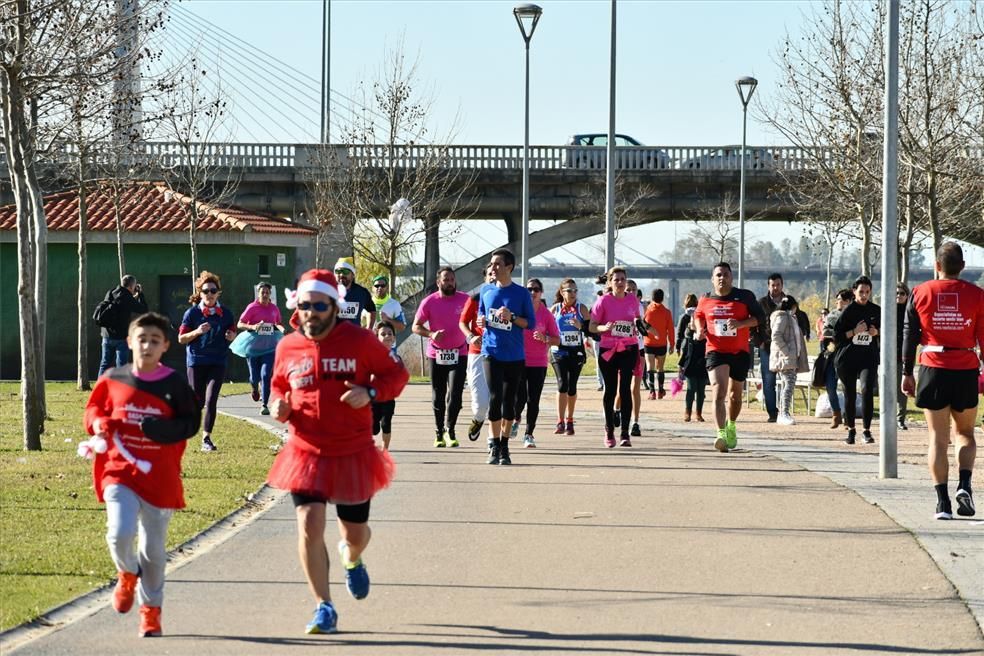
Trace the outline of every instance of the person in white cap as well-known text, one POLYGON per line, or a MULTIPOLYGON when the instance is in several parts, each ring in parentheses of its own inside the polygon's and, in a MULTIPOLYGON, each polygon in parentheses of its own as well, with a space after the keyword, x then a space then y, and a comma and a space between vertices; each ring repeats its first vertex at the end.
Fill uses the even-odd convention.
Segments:
POLYGON ((301 277, 297 294, 297 313, 291 323, 298 330, 282 339, 277 348, 270 407, 273 418, 289 424, 290 436, 274 462, 267 479, 271 486, 289 491, 295 506, 301 562, 311 591, 318 604, 311 622, 306 627, 307 633, 334 633, 337 629, 337 614, 329 595, 329 559, 324 537, 327 503, 335 504, 341 538, 338 547, 349 593, 358 600, 368 596, 371 582, 361 556, 370 539, 369 514, 371 498, 391 482, 395 466, 388 452, 380 450, 373 441, 371 401, 386 402, 397 398, 410 377, 404 366, 374 334, 349 322, 339 321, 339 286, 330 270, 310 270, 301 277))
POLYGON ((351 258, 339 258, 334 267, 334 273, 340 285, 344 290, 339 301, 339 320, 344 320, 362 326, 371 328, 375 323, 376 307, 368 290, 355 282, 356 268, 351 258))

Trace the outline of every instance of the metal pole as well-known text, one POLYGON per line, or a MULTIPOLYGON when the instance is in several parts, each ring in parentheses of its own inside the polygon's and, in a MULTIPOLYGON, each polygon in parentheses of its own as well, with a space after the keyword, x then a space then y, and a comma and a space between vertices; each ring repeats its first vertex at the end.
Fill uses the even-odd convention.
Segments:
POLYGON ((610 76, 609 121, 607 151, 606 180, 606 211, 605 215, 606 237, 605 255, 606 259, 606 271, 613 267, 615 263, 615 225, 616 221, 615 206, 615 167, 616 163, 615 134, 616 82, 616 0, 611 0, 610 76))
POLYGON ((745 192, 747 127, 747 103, 743 102, 743 119, 740 185, 739 212, 739 241, 738 264, 738 288, 744 288, 743 282, 744 266, 744 256, 745 250, 744 246, 745 224, 745 192))
POLYGON ((530 55, 529 40, 525 41, 525 110, 523 171, 522 184, 522 228, 521 251, 521 275, 520 280, 523 284, 528 277, 528 250, 530 189, 529 191, 529 130, 530 108, 529 102, 530 94, 529 81, 530 77, 529 68, 530 55))
POLYGON ((879 474, 881 478, 897 478, 897 428, 896 419, 899 389, 897 382, 897 312, 895 298, 898 276, 898 237, 897 204, 898 166, 898 104, 899 0, 886 0, 887 14, 884 108, 882 231, 883 236, 881 290, 882 305, 880 339, 881 368, 879 373, 880 433, 879 474))

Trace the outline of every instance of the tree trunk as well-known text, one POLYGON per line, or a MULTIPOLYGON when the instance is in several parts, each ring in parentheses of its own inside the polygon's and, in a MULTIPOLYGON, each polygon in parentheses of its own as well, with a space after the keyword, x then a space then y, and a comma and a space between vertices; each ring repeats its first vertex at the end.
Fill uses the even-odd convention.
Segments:
POLYGON ((79 157, 79 177, 78 184, 79 204, 78 261, 78 291, 77 304, 78 308, 77 349, 77 389, 81 391, 87 391, 91 389, 88 373, 87 332, 88 323, 87 302, 87 199, 86 194, 84 153, 80 150, 79 157))
POLYGON ((904 217, 905 217, 905 229, 903 237, 899 241, 900 252, 899 257, 899 283, 908 284, 911 247, 915 230, 914 197, 914 174, 913 167, 909 166, 907 172, 906 183, 904 217))
POLYGON ((198 211, 197 198, 192 198, 190 207, 189 224, 190 247, 191 253, 191 269, 192 287, 193 291, 198 272, 198 266, 197 247, 196 234, 198 211))
POLYGON ((942 244, 943 240, 943 236, 940 224, 937 183, 937 175, 935 171, 931 169, 926 172, 927 178, 927 214, 933 238, 933 252, 936 253, 942 244))
POLYGON ((40 349, 42 342, 35 285, 37 271, 34 233, 36 226, 34 212, 36 203, 32 202, 28 169, 33 165, 29 157, 32 149, 23 142, 29 138, 25 115, 25 104, 18 77, 9 70, 0 71, 0 93, 7 101, 3 104, 2 119, 7 163, 15 198, 17 218, 18 293, 21 369, 21 389, 24 449, 41 451, 41 435, 44 430, 44 379, 40 349))
POLYGON ((866 212, 863 208, 859 213, 862 234, 861 245, 861 274, 870 278, 871 274, 871 252, 872 236, 871 225, 866 212))
POLYGON ((833 240, 828 238, 827 242, 828 250, 826 260, 825 302, 823 307, 831 307, 832 268, 833 252, 833 240))

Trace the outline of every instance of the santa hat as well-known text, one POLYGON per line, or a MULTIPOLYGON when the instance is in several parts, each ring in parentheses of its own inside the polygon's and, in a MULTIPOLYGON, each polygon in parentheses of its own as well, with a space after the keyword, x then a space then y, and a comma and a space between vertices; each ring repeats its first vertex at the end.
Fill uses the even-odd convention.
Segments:
POLYGON ((357 272, 354 263, 353 258, 347 257, 343 257, 338 259, 334 267, 334 270, 345 269, 349 270, 353 275, 357 272))
POLYGON ((305 292, 316 292, 324 294, 337 301, 345 297, 345 288, 339 285, 332 271, 321 269, 313 269, 304 273, 300 278, 295 298, 305 292))

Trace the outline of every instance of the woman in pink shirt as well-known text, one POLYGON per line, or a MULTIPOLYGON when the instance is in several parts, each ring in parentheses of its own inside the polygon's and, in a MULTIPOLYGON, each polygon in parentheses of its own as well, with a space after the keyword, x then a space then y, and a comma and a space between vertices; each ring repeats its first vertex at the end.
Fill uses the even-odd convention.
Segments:
POLYGON ((621 267, 613 267, 607 274, 607 287, 610 291, 599 297, 591 311, 590 331, 602 334, 599 345, 599 362, 605 385, 603 404, 606 426, 605 446, 611 448, 616 445, 614 434, 615 399, 617 393, 620 399, 621 419, 619 446, 631 447, 629 428, 632 415, 633 401, 631 392, 633 372, 639 360, 639 346, 636 322, 640 317, 640 305, 634 294, 627 294, 627 271, 621 267))
MULTIPOLYGON (((276 345, 284 330, 280 310, 271 298, 272 286, 266 282, 261 282, 257 287, 257 300, 249 304, 240 317, 237 328, 243 330, 242 339, 246 341, 245 350, 253 401, 261 401, 261 415, 269 415, 268 404, 270 393, 276 345), (269 344, 269 349, 263 346, 269 344)), ((235 352, 239 353, 239 349, 231 347, 235 352)))
POLYGON ((535 448, 534 432, 539 413, 539 405, 548 365, 550 347, 560 345, 560 332, 555 318, 543 300, 543 285, 539 279, 532 278, 527 281, 527 290, 530 292, 535 310, 535 325, 524 331, 525 372, 517 397, 517 426, 524 408, 527 408, 524 441, 525 448, 535 448))

